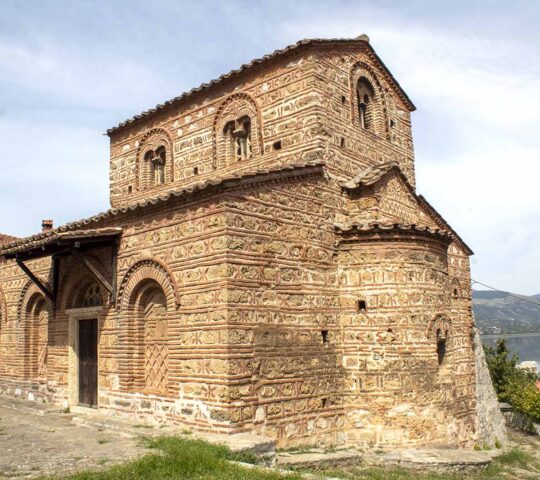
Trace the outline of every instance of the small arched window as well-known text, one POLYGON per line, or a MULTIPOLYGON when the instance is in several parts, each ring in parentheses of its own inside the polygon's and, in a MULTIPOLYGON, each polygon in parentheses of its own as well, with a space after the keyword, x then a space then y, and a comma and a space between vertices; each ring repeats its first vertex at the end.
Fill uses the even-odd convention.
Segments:
POLYGON ((367 130, 374 130, 374 113, 375 91, 373 87, 367 78, 361 76, 357 83, 356 88, 357 105, 359 122, 361 127, 367 130))
POLYGON ((103 301, 100 286, 96 283, 92 283, 87 289, 82 298, 81 308, 95 307, 103 305, 103 301))
POLYGON ((436 333, 437 339, 437 349, 438 363, 440 367, 443 367, 445 362, 447 345, 447 332, 444 332, 439 328, 436 333))
POLYGON ((151 161, 151 167, 152 177, 155 185, 160 185, 165 183, 165 173, 166 153, 165 146, 161 146, 156 149, 154 157, 151 161))
POLYGON ((236 120, 227 122, 223 132, 226 138, 226 145, 228 161, 234 160, 239 161, 245 160, 252 157, 251 123, 251 120, 247 115, 236 120))
POLYGON ((151 184, 155 185, 155 186, 164 184, 165 182, 166 150, 164 146, 160 146, 155 150, 149 150, 145 155, 145 160, 149 165, 150 174, 150 178, 151 184))

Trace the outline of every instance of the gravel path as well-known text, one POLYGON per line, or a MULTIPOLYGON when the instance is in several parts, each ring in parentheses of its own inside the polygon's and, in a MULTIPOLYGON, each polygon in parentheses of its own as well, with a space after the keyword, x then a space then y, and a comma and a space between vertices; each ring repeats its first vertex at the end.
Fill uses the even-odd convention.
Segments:
POLYGON ((140 456, 146 452, 137 438, 118 432, 103 431, 99 428, 71 423, 72 415, 60 413, 47 413, 43 415, 32 413, 21 403, 0 397, 0 479, 17 478, 32 478, 53 475, 61 475, 80 470, 102 468, 140 456))

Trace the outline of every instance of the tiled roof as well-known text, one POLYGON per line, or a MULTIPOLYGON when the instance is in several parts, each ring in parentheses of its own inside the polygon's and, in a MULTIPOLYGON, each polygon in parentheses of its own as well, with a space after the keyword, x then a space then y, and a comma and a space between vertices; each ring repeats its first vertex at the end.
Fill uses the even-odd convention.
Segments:
POLYGON ((335 39, 307 39, 301 40, 295 44, 277 50, 260 58, 243 65, 207 83, 203 83, 198 87, 192 89, 176 97, 156 106, 122 122, 118 125, 107 130, 108 135, 122 128, 139 120, 147 117, 172 105, 176 105, 194 95, 210 88, 228 79, 236 77, 257 66, 265 63, 271 60, 304 47, 315 46, 321 46, 335 44, 341 44, 345 45, 362 43, 368 47, 370 53, 381 66, 389 82, 394 85, 399 95, 413 112, 416 108, 410 99, 371 46, 368 39, 364 34, 354 39, 349 38, 345 39, 333 38, 335 39))
POLYGON ((364 186, 368 186, 373 184, 380 180, 383 176, 393 170, 399 175, 410 192, 420 205, 431 214, 434 220, 442 230, 446 230, 450 232, 455 241, 461 246, 468 255, 473 255, 474 253, 470 248, 451 226, 444 219, 437 211, 422 195, 418 195, 402 171, 398 163, 394 161, 390 161, 377 166, 368 168, 348 182, 342 183, 342 188, 350 190, 364 186))
POLYGON ((334 225, 337 231, 346 233, 351 232, 363 233, 361 232, 378 233, 393 231, 413 232, 424 233, 445 237, 451 240, 449 232, 443 229, 434 228, 424 225, 397 223, 385 223, 372 221, 374 222, 362 223, 355 222, 342 224, 343 223, 337 223, 334 225))
POLYGON ((54 229, 25 238, 19 239, 0 246, 0 257, 26 246, 52 238, 64 232, 72 232, 76 234, 78 230, 88 231, 87 227, 91 225, 118 215, 166 202, 171 199, 185 197, 191 194, 218 186, 225 187, 242 182, 256 182, 276 175, 309 173, 313 168, 321 171, 325 161, 315 159, 266 169, 260 168, 245 171, 239 174, 232 174, 228 177, 218 178, 200 182, 184 188, 175 190, 123 207, 113 208, 88 218, 69 223, 54 229))
POLYGON ((19 240, 17 239, 19 238, 4 234, 2 234, 0 232, 0 246, 5 244, 15 242, 13 241, 19 240))
POLYGON ((13 254, 31 249, 42 248, 51 244, 61 244, 67 242, 71 242, 80 241, 104 237, 114 237, 119 235, 123 232, 121 228, 111 227, 113 228, 101 228, 86 230, 77 230, 66 232, 56 230, 52 230, 46 234, 37 235, 23 239, 8 245, 3 245, 0 249, 0 255, 13 254))
POLYGON ((349 181, 342 184, 343 188, 350 189, 354 189, 359 187, 363 185, 366 186, 374 184, 391 170, 395 169, 400 172, 399 164, 395 161, 390 161, 385 163, 372 167, 366 169, 349 181))

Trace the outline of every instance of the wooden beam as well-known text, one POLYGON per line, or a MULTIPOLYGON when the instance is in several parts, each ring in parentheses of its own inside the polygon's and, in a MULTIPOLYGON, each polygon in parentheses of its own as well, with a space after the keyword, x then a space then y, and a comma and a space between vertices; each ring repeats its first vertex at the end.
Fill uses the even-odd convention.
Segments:
POLYGON ((55 300, 54 296, 48 289, 29 269, 22 260, 18 259, 16 261, 18 265, 25 273, 30 279, 44 294, 53 304, 55 304, 55 300))
POLYGON ((111 247, 111 260, 112 282, 112 295, 111 293, 112 300, 111 305, 116 306, 117 281, 117 261, 118 245, 118 241, 119 240, 115 239, 111 247))
POLYGON ((88 258, 76 250, 74 249, 73 254, 76 258, 80 259, 96 279, 112 296, 114 292, 114 290, 112 286, 105 278, 96 268, 89 260, 88 258))
POLYGON ((60 259, 58 255, 53 255, 52 258, 52 293, 55 299, 55 302, 58 297, 59 280, 60 270, 60 259))

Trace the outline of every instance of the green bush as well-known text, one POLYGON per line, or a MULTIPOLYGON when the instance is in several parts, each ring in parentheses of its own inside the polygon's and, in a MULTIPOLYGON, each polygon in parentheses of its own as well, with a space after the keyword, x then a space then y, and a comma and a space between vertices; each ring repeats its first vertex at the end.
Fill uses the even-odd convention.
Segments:
POLYGON ((540 423, 540 393, 537 389, 535 383, 531 382, 522 382, 509 385, 508 390, 509 403, 517 410, 527 415, 534 422, 540 423))
POLYGON ((534 374, 517 368, 517 364, 519 360, 518 356, 509 352, 505 338, 500 338, 495 347, 485 346, 486 359, 492 380, 499 400, 510 404, 518 411, 527 415, 535 422, 540 422, 540 393, 537 389, 535 384, 537 376, 534 374))

